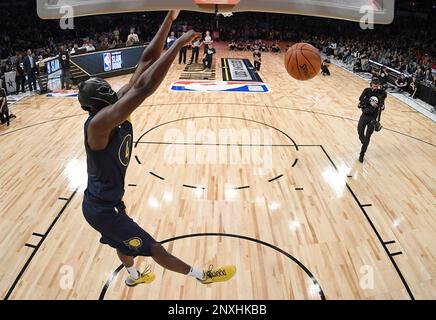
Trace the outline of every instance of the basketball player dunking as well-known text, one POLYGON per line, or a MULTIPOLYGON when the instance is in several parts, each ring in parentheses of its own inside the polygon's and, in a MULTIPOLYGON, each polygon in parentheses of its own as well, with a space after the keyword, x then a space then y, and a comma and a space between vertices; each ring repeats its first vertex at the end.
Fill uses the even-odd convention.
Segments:
POLYGON ((160 29, 142 55, 140 63, 129 83, 122 87, 117 94, 104 79, 92 78, 79 84, 79 101, 83 109, 89 112, 89 117, 84 126, 85 144, 87 156, 88 186, 85 192, 82 206, 85 220, 102 235, 100 242, 114 248, 129 274, 125 282, 127 286, 135 286, 142 283, 151 283, 155 276, 149 269, 140 274, 134 266, 134 258, 138 256, 150 256, 161 266, 172 271, 193 277, 204 284, 226 281, 232 278, 236 271, 235 266, 227 266, 203 271, 192 267, 167 252, 160 243, 155 240, 126 214, 123 201, 126 170, 130 161, 133 138, 133 130, 129 118, 132 113, 144 100, 155 92, 165 77, 180 49, 193 40, 202 36, 193 31, 187 32, 178 40, 161 56, 165 41, 174 20, 178 17, 179 11, 170 11, 160 29))

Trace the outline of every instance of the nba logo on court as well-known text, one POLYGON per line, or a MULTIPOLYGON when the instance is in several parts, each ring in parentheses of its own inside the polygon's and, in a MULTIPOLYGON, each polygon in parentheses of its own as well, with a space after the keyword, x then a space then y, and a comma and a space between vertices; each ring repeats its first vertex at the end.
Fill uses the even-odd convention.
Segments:
POLYGON ((105 53, 103 54, 104 66, 104 70, 105 72, 112 71, 112 60, 111 53, 105 53))

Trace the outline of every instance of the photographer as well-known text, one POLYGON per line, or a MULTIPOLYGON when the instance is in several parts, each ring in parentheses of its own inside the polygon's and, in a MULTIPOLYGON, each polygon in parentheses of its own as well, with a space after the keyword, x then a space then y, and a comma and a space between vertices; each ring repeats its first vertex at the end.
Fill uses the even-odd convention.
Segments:
POLYGON ((378 77, 380 85, 385 89, 387 88, 388 81, 389 75, 387 67, 383 66, 379 71, 378 73, 378 77))
POLYGON ((237 45, 235 41, 233 39, 229 44, 228 46, 230 51, 236 51, 237 47, 237 45))
POLYGON ((260 71, 262 60, 262 55, 259 49, 260 48, 256 48, 253 54, 254 62, 254 66, 256 71, 260 71))
POLYGON ((271 52, 276 53, 280 53, 281 51, 280 47, 277 42, 274 42, 271 47, 271 52))
POLYGON ((9 108, 8 108, 6 92, 3 88, 0 88, 0 123, 2 124, 7 123, 7 126, 11 125, 10 124, 10 119, 15 118, 15 116, 14 115, 9 113, 9 108))
POLYGON ((213 48, 213 42, 210 42, 207 46, 206 52, 204 56, 203 62, 204 66, 204 70, 209 69, 209 70, 212 68, 213 56, 216 52, 215 48, 213 48))
POLYGON ((432 84, 434 82, 434 78, 432 74, 431 69, 427 69, 425 72, 425 82, 428 84, 432 84))
POLYGON ((325 59, 322 61, 321 68, 321 72, 323 76, 330 76, 331 74, 329 70, 330 63, 331 63, 329 59, 325 59))
POLYGON ((414 99, 416 99, 418 96, 418 86, 419 82, 415 74, 414 76, 413 74, 412 79, 412 80, 410 84, 410 96, 414 99))
POLYGON ((358 73, 359 72, 364 72, 367 64, 368 63, 368 59, 366 55, 364 53, 363 55, 357 56, 357 57, 354 64, 353 71, 358 73))
POLYGON ((376 131, 380 131, 382 127, 380 123, 381 113, 384 108, 384 102, 387 96, 386 92, 383 89, 378 79, 373 79, 370 88, 365 89, 359 99, 359 108, 363 110, 358 125, 358 134, 362 145, 359 160, 363 164, 365 154, 369 145, 372 134, 376 131), (366 134, 364 133, 366 128, 366 134))
POLYGON ((395 81, 395 85, 396 85, 400 92, 406 91, 408 86, 408 82, 404 74, 401 74, 400 78, 399 78, 395 81))

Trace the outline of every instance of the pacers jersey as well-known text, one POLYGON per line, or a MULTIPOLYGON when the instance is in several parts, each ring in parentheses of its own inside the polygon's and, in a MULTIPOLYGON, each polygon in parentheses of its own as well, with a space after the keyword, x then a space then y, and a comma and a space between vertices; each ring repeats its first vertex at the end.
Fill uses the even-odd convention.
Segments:
POLYGON ((125 191, 125 176, 131 158, 133 137, 133 130, 131 122, 128 120, 115 128, 107 146, 103 151, 93 151, 89 146, 87 140, 87 129, 94 116, 90 116, 84 125, 85 135, 85 145, 87 158, 88 185, 84 195, 90 198, 110 203, 117 204, 121 202, 125 191))

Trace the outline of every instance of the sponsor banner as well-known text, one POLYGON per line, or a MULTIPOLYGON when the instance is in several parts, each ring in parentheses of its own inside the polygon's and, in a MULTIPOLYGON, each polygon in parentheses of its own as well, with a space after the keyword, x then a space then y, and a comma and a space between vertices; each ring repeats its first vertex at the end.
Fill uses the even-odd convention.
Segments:
POLYGON ((245 59, 222 58, 222 64, 223 80, 226 81, 262 82, 263 82, 251 63, 249 59, 245 59))
POLYGON ((103 54, 103 58, 104 70, 106 72, 123 69, 122 68, 122 53, 120 52, 108 52, 103 54))
POLYGON ((265 83, 259 82, 226 81, 211 81, 189 80, 180 80, 173 83, 170 88, 170 91, 183 92, 234 92, 257 93, 266 93, 270 92, 269 87, 265 83))
POLYGON ((69 91, 55 91, 47 94, 47 97, 77 97, 78 95, 78 91, 76 90, 73 90, 69 91))
POLYGON ((145 46, 141 46, 137 47, 131 47, 98 52, 94 52, 77 55, 73 55, 71 58, 71 62, 91 77, 108 77, 123 74, 131 73, 137 66, 141 56, 144 50, 145 46))
POLYGON ((7 92, 11 93, 15 93, 16 91, 16 84, 15 80, 16 76, 16 72, 14 71, 10 71, 12 72, 6 72, 5 75, 5 81, 7 92))
POLYGON ((59 57, 57 57, 55 58, 47 59, 43 60, 45 64, 47 74, 50 75, 60 70, 61 68, 59 57))

